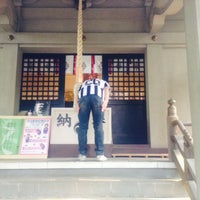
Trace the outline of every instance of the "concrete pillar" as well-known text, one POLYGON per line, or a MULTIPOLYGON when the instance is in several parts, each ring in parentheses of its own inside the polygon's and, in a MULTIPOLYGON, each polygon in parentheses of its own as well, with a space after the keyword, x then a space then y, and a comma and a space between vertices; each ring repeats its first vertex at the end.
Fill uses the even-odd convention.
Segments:
POLYGON ((20 93, 21 73, 21 68, 19 67, 22 65, 18 62, 21 60, 21 56, 18 60, 19 53, 18 49, 18 45, 14 44, 6 44, 8 45, 3 45, 0 49, 0 93, 1 97, 0 108, 0 115, 15 115, 18 113, 19 109, 19 100, 20 96, 19 91, 20 93))
POLYGON ((200 67, 200 4, 199 0, 195 0, 191 1, 187 0, 184 0, 185 21, 186 37, 187 51, 188 67, 189 85, 190 95, 191 111, 192 125, 194 141, 194 150, 197 184, 197 199, 200 199, 200 122, 200 67))
POLYGON ((153 45, 153 44, 147 46, 146 61, 147 66, 146 71, 146 77, 147 97, 147 101, 148 103, 147 108, 148 132, 152 134, 149 135, 150 144, 152 148, 163 148, 167 147, 167 136, 166 115, 163 113, 166 113, 166 109, 165 86, 164 70, 162 62, 163 62, 162 55, 162 46, 157 44, 153 45))

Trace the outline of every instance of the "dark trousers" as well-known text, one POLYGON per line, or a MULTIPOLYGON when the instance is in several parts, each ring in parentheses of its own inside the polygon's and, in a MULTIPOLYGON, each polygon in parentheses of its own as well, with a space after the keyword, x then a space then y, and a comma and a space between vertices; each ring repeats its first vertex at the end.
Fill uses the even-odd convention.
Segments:
POLYGON ((95 138, 95 143, 96 147, 95 149, 96 155, 103 155, 104 153, 104 134, 102 121, 103 117, 102 106, 102 100, 99 96, 95 95, 89 95, 82 97, 79 101, 79 106, 80 108, 78 116, 79 120, 79 129, 78 134, 79 150, 80 154, 85 155, 87 154, 87 134, 89 119, 91 111, 92 113, 93 119, 93 123, 95 138))

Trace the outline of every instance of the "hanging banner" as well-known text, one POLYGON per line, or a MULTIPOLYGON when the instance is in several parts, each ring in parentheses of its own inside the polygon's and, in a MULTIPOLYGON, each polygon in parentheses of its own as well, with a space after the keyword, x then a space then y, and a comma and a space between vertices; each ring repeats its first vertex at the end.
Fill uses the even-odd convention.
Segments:
MULTIPOLYGON (((83 55, 83 74, 98 73, 102 73, 102 55, 83 55)), ((68 74, 76 74, 77 56, 75 55, 67 55, 66 58, 66 68, 65 73, 68 74)))
POLYGON ((95 55, 94 58, 94 64, 93 69, 94 67, 94 73, 96 73, 101 74, 102 72, 102 56, 100 55, 95 55))
POLYGON ((46 155, 46 157, 48 153, 50 130, 50 118, 29 118, 25 119, 21 145, 20 151, 20 155, 46 155))
POLYGON ((95 56, 93 54, 91 57, 91 70, 92 76, 94 74, 95 60, 95 56))
POLYGON ((24 119, 20 119, 16 118, 12 119, 13 118, 0 118, 0 155, 16 155, 19 153, 19 149, 20 145, 22 132, 24 123, 24 119))

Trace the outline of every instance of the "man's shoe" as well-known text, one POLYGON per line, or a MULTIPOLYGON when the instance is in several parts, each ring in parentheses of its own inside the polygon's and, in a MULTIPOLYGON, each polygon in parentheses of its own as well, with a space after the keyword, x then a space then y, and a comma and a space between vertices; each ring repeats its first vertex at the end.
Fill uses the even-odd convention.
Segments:
POLYGON ((106 161, 107 159, 108 158, 103 155, 98 155, 97 158, 98 161, 106 161))
POLYGON ((86 160, 86 155, 79 154, 78 158, 81 162, 82 161, 86 160))

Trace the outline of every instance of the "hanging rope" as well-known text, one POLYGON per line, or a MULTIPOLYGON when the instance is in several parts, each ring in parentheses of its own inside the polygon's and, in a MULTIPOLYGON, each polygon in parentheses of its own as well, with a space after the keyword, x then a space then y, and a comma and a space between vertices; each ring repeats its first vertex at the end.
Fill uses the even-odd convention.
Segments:
POLYGON ((81 83, 82 81, 82 64, 83 48, 83 21, 82 6, 82 2, 83 4, 82 0, 79 0, 78 9, 78 17, 77 34, 77 60, 76 64, 77 62, 76 71, 76 83, 81 83))
POLYGON ((82 74, 82 63, 83 45, 83 24, 82 7, 82 0, 79 0, 78 9, 78 17, 77 34, 77 54, 76 71, 76 83, 74 87, 74 101, 73 106, 76 110, 77 107, 78 93, 78 91, 82 82, 83 77, 82 74))

